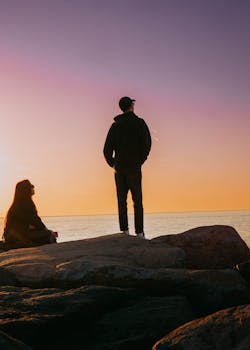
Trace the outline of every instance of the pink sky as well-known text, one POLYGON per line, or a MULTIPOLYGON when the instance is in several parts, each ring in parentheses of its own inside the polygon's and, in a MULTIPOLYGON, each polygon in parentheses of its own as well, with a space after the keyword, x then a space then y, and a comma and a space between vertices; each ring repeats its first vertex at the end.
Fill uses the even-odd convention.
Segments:
POLYGON ((112 170, 105 163, 102 153, 103 143, 114 116, 119 113, 117 102, 122 95, 129 95, 136 98, 136 113, 145 119, 151 130, 153 138, 152 152, 143 170, 144 200, 145 211, 219 210, 230 209, 249 209, 250 188, 249 184, 250 172, 249 156, 250 144, 249 132, 250 128, 250 73, 249 69, 250 53, 249 33, 250 25, 250 6, 247 1, 217 0, 202 1, 197 0, 119 1, 115 0, 97 1, 47 1, 7 0, 0 3, 1 52, 0 59, 0 113, 1 127, 0 150, 0 215, 4 215, 10 204, 16 182, 27 177, 36 185, 35 201, 42 215, 62 215, 116 212, 116 199, 112 170))

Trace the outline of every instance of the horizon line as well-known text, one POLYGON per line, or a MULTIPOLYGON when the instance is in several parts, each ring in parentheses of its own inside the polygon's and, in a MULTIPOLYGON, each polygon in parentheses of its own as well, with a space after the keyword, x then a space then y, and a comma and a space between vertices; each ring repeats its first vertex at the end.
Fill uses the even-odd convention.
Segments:
MULTIPOLYGON (((182 213, 196 213, 216 212, 235 212, 250 211, 250 207, 249 209, 224 209, 204 210, 189 210, 175 211, 177 210, 171 211, 158 211, 146 212, 143 214, 163 214, 182 213)), ((61 215, 63 214, 53 215, 39 215, 42 217, 72 217, 91 216, 100 216, 119 215, 117 214, 119 213, 116 212, 112 213, 100 213, 80 214, 69 214, 61 215)), ((4 218, 5 216, 1 214, 0 218, 4 218)), ((133 213, 134 212, 130 212, 127 214, 132 215, 133 213)))

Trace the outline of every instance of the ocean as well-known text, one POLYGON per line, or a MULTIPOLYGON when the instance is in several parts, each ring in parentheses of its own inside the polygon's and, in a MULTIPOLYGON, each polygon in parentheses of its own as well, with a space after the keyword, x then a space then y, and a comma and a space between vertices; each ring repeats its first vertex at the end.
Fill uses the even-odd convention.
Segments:
MULTIPOLYGON (((151 239, 163 235, 180 233, 199 226, 214 225, 228 225, 233 226, 250 247, 250 210, 243 211, 219 211, 203 212, 149 213, 144 215, 144 225, 146 238, 151 239)), ((41 217, 47 227, 59 233, 58 242, 62 242, 96 237, 115 233, 119 232, 118 215, 84 215, 82 216, 59 216, 41 217)), ((134 235, 133 215, 130 213, 129 218, 130 234, 134 235)), ((0 232, 3 232, 3 218, 0 218, 0 232)))

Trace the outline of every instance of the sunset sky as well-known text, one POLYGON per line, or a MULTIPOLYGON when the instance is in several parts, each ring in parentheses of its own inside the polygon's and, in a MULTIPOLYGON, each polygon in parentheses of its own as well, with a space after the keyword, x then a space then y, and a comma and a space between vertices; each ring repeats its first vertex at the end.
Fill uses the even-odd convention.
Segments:
POLYGON ((41 215, 60 215, 113 213, 117 211, 113 171, 105 162, 102 151, 107 132, 115 115, 119 114, 118 101, 121 96, 127 95, 136 99, 135 112, 145 120, 151 131, 153 140, 152 151, 143 169, 144 212, 207 210, 227 210, 250 209, 250 4, 249 0, 48 0, 0 0, 0 31, 1 35, 0 62, 0 216, 4 215, 12 200, 15 184, 20 180, 27 178, 35 185, 36 193, 34 200, 41 215))

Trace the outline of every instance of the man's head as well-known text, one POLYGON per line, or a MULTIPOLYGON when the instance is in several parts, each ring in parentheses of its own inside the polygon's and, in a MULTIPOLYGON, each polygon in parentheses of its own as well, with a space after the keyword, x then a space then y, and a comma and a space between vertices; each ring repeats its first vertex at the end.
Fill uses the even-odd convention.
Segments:
POLYGON ((126 97, 122 97, 119 101, 119 105, 120 109, 124 112, 130 111, 134 111, 134 104, 135 100, 130 98, 131 97, 124 96, 126 97))

